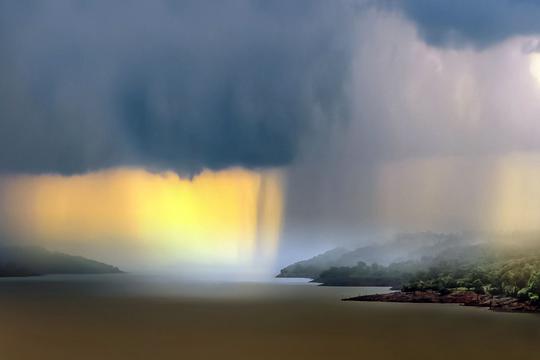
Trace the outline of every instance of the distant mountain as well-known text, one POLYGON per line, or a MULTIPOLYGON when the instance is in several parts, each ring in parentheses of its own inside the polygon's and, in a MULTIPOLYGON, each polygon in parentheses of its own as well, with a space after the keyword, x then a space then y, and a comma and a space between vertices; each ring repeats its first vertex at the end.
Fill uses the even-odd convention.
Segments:
POLYGON ((466 245, 459 245, 443 250, 437 255, 433 257, 423 257, 418 260, 411 260, 396 262, 386 266, 373 263, 369 265, 364 262, 359 262, 353 266, 334 266, 321 272, 313 281, 328 286, 390 286, 396 288, 413 285, 419 288, 427 285, 431 291, 437 288, 461 287, 472 288, 474 282, 481 283, 486 286, 490 284, 502 292, 510 293, 515 292, 530 285, 536 288, 532 292, 540 294, 540 249, 538 244, 505 244, 489 242, 480 244, 466 245), (517 290, 508 288, 509 282, 514 282, 517 290), (528 282, 534 274, 533 284, 528 282))
POLYGON ((69 255, 57 252, 52 252, 40 247, 30 246, 6 246, 0 245, 0 277, 15 276, 27 276, 53 274, 94 274, 121 273, 121 271, 116 267, 82 257, 69 255))
POLYGON ((454 234, 444 234, 429 232, 424 232, 420 233, 415 233, 399 234, 391 241, 379 244, 368 245, 351 251, 343 248, 337 248, 333 249, 309 259, 297 262, 286 267, 281 270, 277 277, 305 277, 315 279, 324 271, 334 267, 351 267, 356 265, 360 262, 372 264, 388 265, 392 263, 409 261, 435 257, 447 250, 466 244, 467 242, 463 236, 454 234))
POLYGON ((315 278, 323 271, 337 264, 342 257, 351 251, 344 248, 336 248, 331 250, 330 250, 309 259, 297 262, 282 269, 277 277, 311 278, 311 279, 315 278))

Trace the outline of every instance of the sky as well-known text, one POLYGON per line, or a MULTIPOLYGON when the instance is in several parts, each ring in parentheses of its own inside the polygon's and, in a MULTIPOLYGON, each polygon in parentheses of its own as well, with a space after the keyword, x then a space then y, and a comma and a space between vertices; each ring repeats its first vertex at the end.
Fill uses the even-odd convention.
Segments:
POLYGON ((539 232, 540 220, 540 2, 533 0, 431 0, 324 0, 131 1, 125 2, 60 0, 52 2, 0 0, 0 233, 6 242, 37 243, 51 248, 93 257, 131 269, 182 269, 194 265, 211 269, 235 267, 245 270, 269 269, 337 245, 358 246, 402 232, 443 231, 539 232))

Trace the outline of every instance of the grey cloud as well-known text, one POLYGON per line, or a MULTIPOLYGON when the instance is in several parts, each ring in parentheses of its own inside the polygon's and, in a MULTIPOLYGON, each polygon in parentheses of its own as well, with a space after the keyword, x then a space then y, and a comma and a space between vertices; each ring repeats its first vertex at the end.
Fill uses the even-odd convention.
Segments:
MULTIPOLYGON (((283 236, 291 247, 302 248, 307 237, 313 246, 345 245, 362 241, 372 241, 378 231, 445 231, 485 229, 490 216, 506 204, 499 196, 511 187, 518 192, 527 186, 508 186, 506 175, 536 183, 536 155, 540 150, 538 139, 540 135, 540 89, 538 81, 531 73, 531 58, 519 52, 523 39, 513 39, 481 51, 449 51, 445 48, 428 46, 417 35, 415 25, 396 12, 390 14, 374 10, 358 16, 357 45, 353 68, 352 105, 350 121, 343 128, 339 122, 327 139, 316 138, 302 153, 301 162, 288 171, 287 186, 294 190, 287 193, 286 221, 283 236)), ((523 199, 513 193, 511 197, 518 203, 523 199)))
POLYGON ((168 1, 92 2, 67 0, 50 2, 30 1, 0 1, 0 104, 0 172, 44 172, 77 173, 113 166, 130 165, 192 173, 205 167, 216 169, 235 165, 253 167, 288 164, 295 157, 299 141, 317 119, 335 119, 346 110, 343 93, 350 60, 348 35, 350 4, 321 1, 282 1, 272 2, 253 0, 211 1, 168 1))
POLYGON ((400 0, 392 3, 402 10, 406 16, 416 24, 420 36, 430 45, 442 47, 454 47, 458 48, 470 45, 481 49, 495 44, 514 36, 540 34, 540 2, 535 0, 404 0, 400 0))

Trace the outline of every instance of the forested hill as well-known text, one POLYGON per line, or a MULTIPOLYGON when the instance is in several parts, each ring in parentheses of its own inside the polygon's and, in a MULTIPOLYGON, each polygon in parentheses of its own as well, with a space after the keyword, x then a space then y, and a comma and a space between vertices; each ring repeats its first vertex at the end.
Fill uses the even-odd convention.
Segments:
POLYGON ((324 285, 341 286, 390 286, 398 288, 405 292, 429 291, 438 293, 442 295, 464 291, 470 291, 480 295, 486 295, 511 298, 535 306, 540 305, 540 249, 539 245, 477 244, 479 245, 461 246, 449 249, 432 258, 424 258, 418 261, 398 262, 385 266, 360 262, 354 266, 346 267, 332 267, 322 272, 314 281, 324 285))
POLYGON ((74 256, 58 252, 52 252, 40 247, 30 246, 14 246, 0 245, 0 277, 17 276, 27 276, 53 274, 91 274, 122 273, 118 268, 104 263, 78 256, 74 256))
POLYGON ((421 233, 414 233, 398 234, 390 241, 364 246, 351 251, 343 248, 336 248, 306 260, 299 261, 286 267, 281 270, 277 277, 302 277, 315 279, 324 271, 328 270, 333 267, 354 267, 360 262, 368 264, 388 265, 393 263, 420 260, 425 257, 432 258, 449 249, 463 245, 469 241, 462 236, 455 234, 445 234, 429 232, 423 232, 421 233))

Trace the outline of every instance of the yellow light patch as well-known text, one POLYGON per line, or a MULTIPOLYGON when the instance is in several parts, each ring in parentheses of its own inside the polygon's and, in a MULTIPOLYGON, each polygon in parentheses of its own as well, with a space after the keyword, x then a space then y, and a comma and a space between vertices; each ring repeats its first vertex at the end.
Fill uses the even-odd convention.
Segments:
POLYGON ((515 153, 497 157, 474 158, 456 157, 439 157, 416 159, 387 163, 379 169, 375 202, 379 224, 385 228, 413 231, 424 231, 429 230, 453 232, 464 230, 477 230, 499 233, 524 232, 531 233, 540 231, 540 153, 515 153))
POLYGON ((260 172, 235 169, 216 172, 205 171, 191 180, 181 178, 171 172, 157 174, 138 169, 116 169, 77 176, 16 176, 2 179, 3 199, 1 212, 4 218, 4 227, 9 227, 9 232, 18 236, 40 241, 55 248, 110 249, 125 249, 126 254, 136 252, 150 263, 167 264, 180 261, 196 263, 243 264, 250 263, 261 248, 266 261, 272 259, 277 248, 282 220, 283 198, 280 172, 276 170, 260 172))
POLYGON ((540 86, 540 54, 536 53, 530 55, 530 62, 529 69, 531 74, 537 81, 540 86))
POLYGON ((492 228, 501 231, 507 232, 524 231, 528 232, 540 230, 540 155, 536 154, 525 154, 515 153, 501 158, 497 165, 497 170, 494 177, 495 183, 491 216, 492 228))

